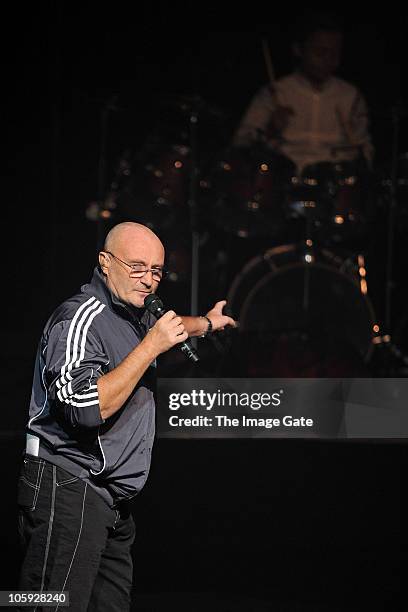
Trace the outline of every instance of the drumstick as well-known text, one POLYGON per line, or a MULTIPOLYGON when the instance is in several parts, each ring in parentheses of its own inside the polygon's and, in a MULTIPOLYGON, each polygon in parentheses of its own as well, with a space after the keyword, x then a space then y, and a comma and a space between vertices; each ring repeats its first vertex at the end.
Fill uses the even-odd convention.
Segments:
POLYGON ((267 40, 264 38, 262 38, 262 46, 265 64, 269 80, 270 87, 272 94, 276 95, 275 78, 275 74, 272 62, 271 57, 269 46, 267 40))
MULTIPOLYGON (((269 86, 273 104, 275 108, 279 108, 279 102, 276 88, 275 83, 275 74, 272 62, 269 46, 266 38, 262 38, 262 44, 264 59, 269 80, 269 86)), ((274 143, 277 147, 279 142, 280 138, 275 135, 270 134, 269 139, 270 143, 274 143)))

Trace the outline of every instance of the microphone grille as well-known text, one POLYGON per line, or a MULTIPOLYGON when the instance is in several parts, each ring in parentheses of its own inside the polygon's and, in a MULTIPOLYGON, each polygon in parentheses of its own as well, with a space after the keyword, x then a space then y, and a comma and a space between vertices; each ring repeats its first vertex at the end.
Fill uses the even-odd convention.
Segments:
POLYGON ((144 300, 144 304, 146 309, 153 314, 156 314, 156 312, 163 309, 164 307, 163 303, 157 295, 153 294, 149 294, 144 300))

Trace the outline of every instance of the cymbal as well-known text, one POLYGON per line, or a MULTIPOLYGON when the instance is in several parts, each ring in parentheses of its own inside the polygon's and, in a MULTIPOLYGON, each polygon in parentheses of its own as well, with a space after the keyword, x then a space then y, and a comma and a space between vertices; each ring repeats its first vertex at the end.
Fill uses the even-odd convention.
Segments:
POLYGON ((199 95, 188 95, 166 94, 160 97, 160 105, 162 105, 174 108, 186 114, 196 113, 199 115, 208 115, 221 120, 227 117, 225 111, 214 105, 207 102, 199 95))

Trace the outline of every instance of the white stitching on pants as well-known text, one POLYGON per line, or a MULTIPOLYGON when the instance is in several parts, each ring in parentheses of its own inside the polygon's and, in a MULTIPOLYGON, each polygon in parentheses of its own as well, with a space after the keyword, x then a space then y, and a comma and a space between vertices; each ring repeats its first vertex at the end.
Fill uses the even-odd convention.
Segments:
MULTIPOLYGON (((45 574, 47 563, 53 524, 55 508, 55 502, 56 480, 56 465, 52 466, 53 480, 52 494, 51 503, 49 524, 48 528, 46 548, 44 556, 44 561, 42 575, 42 580, 40 589, 40 593, 42 593, 44 585, 45 578, 45 574)), ((38 606, 36 605, 33 612, 36 612, 38 606)))
POLYGON ((35 490, 39 489, 38 488, 37 486, 31 483, 23 476, 22 477, 21 475, 20 480, 35 490))
POLYGON ((36 491, 34 497, 34 499, 32 509, 34 510, 36 507, 37 502, 40 490, 45 463, 42 463, 39 472, 40 472, 39 476, 37 480, 36 491))
MULTIPOLYGON (((87 483, 85 482, 84 494, 83 498, 82 507, 81 520, 80 527, 77 540, 71 561, 68 570, 64 583, 62 587, 61 592, 63 592, 65 588, 66 584, 75 556, 77 550, 81 535, 83 523, 84 510, 85 502, 87 487, 87 483)), ((58 603, 55 609, 55 611, 57 611, 59 607, 60 601, 58 601, 58 603)))
POLYGON ((72 483, 78 480, 79 480, 79 478, 78 476, 74 476, 62 481, 56 483, 58 487, 59 486, 63 486, 67 484, 72 483))

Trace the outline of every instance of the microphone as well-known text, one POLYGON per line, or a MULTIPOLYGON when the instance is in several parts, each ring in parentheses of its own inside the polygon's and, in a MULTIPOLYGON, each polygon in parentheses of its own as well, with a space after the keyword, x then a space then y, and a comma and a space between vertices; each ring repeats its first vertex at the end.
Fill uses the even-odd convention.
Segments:
MULTIPOLYGON (((157 295, 153 294, 149 294, 144 300, 144 304, 146 309, 158 319, 162 317, 167 311, 164 307, 163 303, 157 295)), ((189 342, 185 341, 177 345, 180 349, 188 358, 194 362, 198 362, 199 360, 198 354, 196 352, 189 342)))

